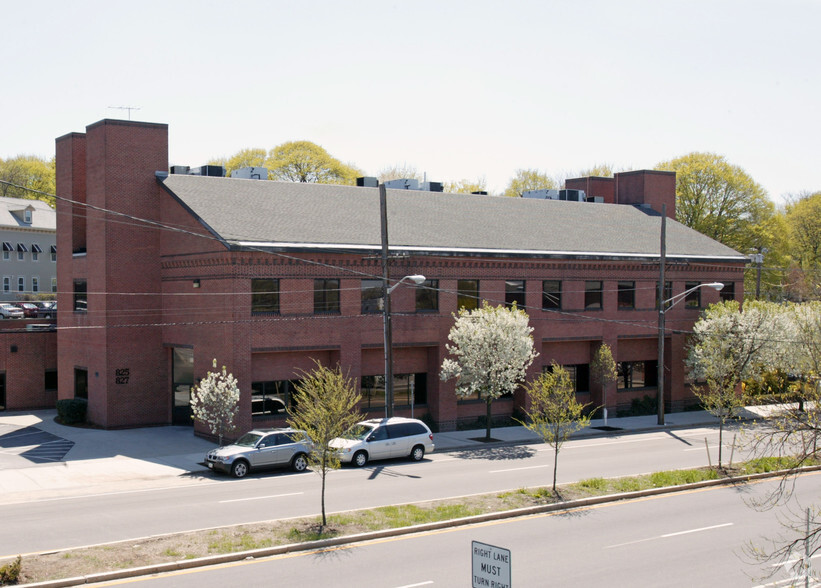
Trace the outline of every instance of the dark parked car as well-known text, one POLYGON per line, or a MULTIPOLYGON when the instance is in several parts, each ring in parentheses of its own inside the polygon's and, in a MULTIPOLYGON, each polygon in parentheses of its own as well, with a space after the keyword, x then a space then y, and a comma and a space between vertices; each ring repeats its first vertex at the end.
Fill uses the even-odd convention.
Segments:
POLYGON ((31 303, 38 307, 39 311, 39 317, 50 318, 56 317, 56 301, 36 301, 31 303))
POLYGON ((39 315, 39 308, 35 304, 28 302, 19 302, 14 304, 16 306, 22 310, 25 318, 37 318, 39 315))
POLYGON ((311 444, 304 432, 288 428, 279 429, 255 429, 245 434, 233 444, 210 451, 206 456, 206 465, 213 470, 232 474, 238 478, 244 477, 252 470, 273 467, 289 467, 298 472, 304 471, 308 466, 308 455, 311 450, 311 444))

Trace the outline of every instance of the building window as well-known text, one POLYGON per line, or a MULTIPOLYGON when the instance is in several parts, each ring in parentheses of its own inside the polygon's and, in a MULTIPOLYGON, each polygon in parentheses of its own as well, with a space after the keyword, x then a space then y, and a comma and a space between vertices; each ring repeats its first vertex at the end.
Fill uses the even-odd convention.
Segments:
POLYGON ((383 292, 383 280, 379 279, 363 279, 361 282, 361 310, 362 314, 373 314, 383 312, 382 298, 383 292))
POLYGON ((648 360, 645 361, 617 362, 617 368, 618 372, 617 389, 624 390, 657 386, 657 366, 658 364, 656 360, 648 360))
POLYGON ((6 292, 10 292, 11 290, 11 285, 10 287, 11 282, 11 278, 8 276, 4 276, 3 279, 3 291, 6 292))
POLYGON ((88 373, 87 369, 81 368, 74 368, 74 397, 88 399, 88 373))
POLYGON ((24 223, 29 224, 31 224, 32 220, 32 211, 28 209, 24 210, 24 223))
POLYGON ((427 279, 421 284, 417 285, 415 294, 416 306, 415 304, 416 311, 427 312, 435 312, 439 310, 438 305, 438 280, 427 279))
POLYGON ((57 370, 47 369, 44 374, 44 382, 45 390, 49 391, 58 390, 58 374, 57 370))
MULTIPOLYGON (((423 372, 411 374, 394 374, 393 386, 394 400, 394 407, 406 407, 423 405, 427 404, 427 374, 423 372)), ((384 409, 385 405, 385 379, 383 375, 363 376, 361 380, 360 392, 362 397, 359 407, 364 411, 384 409)))
POLYGON ((479 280, 458 280, 457 285, 457 309, 475 310, 479 308, 479 280))
POLYGON ((619 281, 617 286, 618 288, 618 309, 631 309, 635 308, 635 282, 631 281, 619 281))
POLYGON ((74 312, 87 312, 87 280, 74 280, 74 312))
POLYGON ((57 279, 58 278, 55 277, 51 278, 51 291, 54 293, 58 292, 57 291, 57 279))
POLYGON ((293 397, 299 380, 282 380, 278 381, 252 382, 252 417, 261 417, 275 415, 285 415, 289 406, 293 406, 293 397))
POLYGON ((56 247, 56 245, 52 245, 50 248, 51 260, 52 262, 56 262, 57 258, 56 247))
POLYGON ((684 304, 686 308, 692 308, 696 309, 701 308, 701 290, 699 282, 685 282, 685 291, 692 290, 685 297, 684 304))
POLYGON ((719 295, 721 301, 730 301, 735 299, 734 284, 733 282, 729 282, 724 284, 723 288, 720 290, 719 295))
POLYGON ((585 281, 585 310, 599 310, 603 308, 603 285, 602 281, 585 281))
POLYGON ((36 251, 32 251, 32 261, 35 262, 39 260, 39 255, 36 251))
MULTIPOLYGON (((664 291, 663 296, 664 296, 663 300, 668 301, 665 310, 669 309, 671 303, 669 302, 673 295, 672 282, 665 281, 664 291)), ((658 311, 659 307, 659 282, 655 282, 655 307, 658 311)))
POLYGON ((12 244, 9 242, 4 242, 2 243, 3 255, 3 259, 6 260, 10 260, 10 253, 14 250, 12 244))
POLYGON ((561 284, 562 284, 560 280, 545 280, 543 283, 543 301, 542 308, 545 310, 561 309, 561 297, 562 299, 561 284))
MULTIPOLYGON (((560 366, 566 370, 573 384, 573 388, 575 393, 584 392, 589 392, 590 388, 590 375, 589 364, 569 364, 560 366)), ((552 372, 553 367, 551 363, 550 365, 543 365, 543 372, 552 372)))
POLYGON ((505 283, 505 305, 510 308, 515 303, 518 308, 522 309, 526 307, 525 286, 525 280, 507 280, 505 283))
POLYGON ((18 249, 17 256, 18 261, 24 261, 25 257, 25 252, 23 251, 19 251, 18 249))
POLYGON ((279 279, 257 278, 251 280, 252 301, 251 310, 251 314, 272 314, 279 313, 280 309, 279 294, 279 279))
POLYGON ((18 284, 17 289, 20 293, 25 291, 25 277, 18 277, 18 284))
POLYGON ((37 277, 32 277, 32 292, 34 293, 39 292, 39 278, 37 277))
POLYGON ((6 376, 5 372, 0 372, 0 411, 6 411, 6 376))
POLYGON ((318 314, 323 313, 340 313, 340 284, 338 279, 314 279, 314 313, 318 314))

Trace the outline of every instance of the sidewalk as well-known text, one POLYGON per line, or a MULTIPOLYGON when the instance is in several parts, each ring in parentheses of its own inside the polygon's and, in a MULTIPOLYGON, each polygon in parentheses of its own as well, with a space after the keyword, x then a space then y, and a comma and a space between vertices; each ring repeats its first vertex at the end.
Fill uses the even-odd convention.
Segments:
MULTIPOLYGON (((35 499, 52 499, 79 493, 128 491, 186 484, 203 484, 212 481, 212 476, 202 464, 205 455, 215 444, 195 436, 191 427, 170 426, 108 431, 63 426, 55 422, 56 410, 45 410, 26 413, 7 413, 0 415, 0 493, 7 503, 35 499)), ((608 419, 606 431, 602 419, 592 421, 591 426, 574 434, 573 438, 597 436, 617 436, 643 431, 663 431, 678 428, 716 425, 718 419, 702 411, 665 414, 665 425, 659 427, 656 415, 608 419)), ((434 438, 437 453, 512 444, 540 442, 539 437, 521 426, 491 429, 493 443, 484 443, 485 429, 435 433, 434 438)), ((749 408, 748 419, 759 415, 755 408, 749 408)))

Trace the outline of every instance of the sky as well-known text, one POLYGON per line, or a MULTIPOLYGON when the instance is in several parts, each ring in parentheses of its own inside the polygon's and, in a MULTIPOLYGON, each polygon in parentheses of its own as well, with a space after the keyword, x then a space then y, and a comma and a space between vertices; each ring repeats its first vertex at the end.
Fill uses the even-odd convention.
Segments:
POLYGON ((821 86, 820 0, 509 0, 187 1, 0 0, 3 28, 0 58, 5 84, 0 96, 0 159, 26 153, 51 158, 55 138, 109 117, 169 124, 169 164, 197 166, 247 147, 271 148, 289 140, 308 140, 323 146, 331 155, 372 175, 389 166, 411 165, 433 182, 485 179, 490 192, 502 192, 518 169, 537 169, 552 176, 567 176, 604 162, 618 169, 645 169, 694 151, 716 152, 748 173, 778 205, 785 195, 821 190, 821 116, 818 108, 821 86))

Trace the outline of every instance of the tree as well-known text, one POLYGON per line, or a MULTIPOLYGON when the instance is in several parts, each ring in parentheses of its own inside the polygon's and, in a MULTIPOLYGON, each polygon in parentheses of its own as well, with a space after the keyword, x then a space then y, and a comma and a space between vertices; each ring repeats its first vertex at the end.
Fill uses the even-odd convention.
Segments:
POLYGON ((604 420, 605 427, 607 424, 607 404, 606 397, 607 389, 611 383, 616 382, 618 378, 618 370, 612 354, 612 350, 606 343, 602 343, 595 352, 590 365, 590 370, 593 381, 601 385, 602 389, 602 400, 604 420))
MULTIPOLYGON (((208 372, 206 378, 193 388, 191 396, 191 407, 194 419, 206 425, 212 434, 218 436, 219 445, 222 446, 223 438, 235 430, 235 421, 238 411, 240 392, 236 380, 232 374, 228 374, 224 365, 221 372, 208 372)), ((216 370, 218 360, 214 359, 213 366, 216 370)))
POLYGON ((453 182, 446 182, 444 186, 444 191, 448 193, 460 193, 469 194, 482 191, 487 191, 487 185, 486 178, 482 177, 475 180, 464 179, 453 182))
POLYGON ((786 206, 784 218, 791 245, 790 252, 799 275, 800 283, 792 291, 797 291, 799 300, 806 298, 815 299, 821 299, 821 192, 803 195, 786 206))
POLYGON ((535 351, 527 314, 514 306, 509 308, 501 305, 494 307, 484 300, 482 307, 471 310, 463 308, 454 316, 455 322, 447 338, 454 344, 446 344, 447 351, 456 359, 446 358, 443 362, 439 376, 445 381, 456 379, 456 395, 463 398, 475 396, 486 401, 486 442, 491 439, 492 401, 506 393, 513 393, 520 382, 524 380, 527 369, 538 355, 535 351))
POLYGON ((42 200, 54 206, 54 195, 56 191, 56 185, 55 162, 54 157, 49 161, 30 155, 19 155, 5 161, 0 158, 0 196, 7 197, 42 200))
POLYGON ((512 197, 521 197, 524 191, 542 189, 558 189, 558 182, 554 179, 536 169, 518 169, 502 195, 512 197))
POLYGON ((415 179, 419 181, 423 181, 423 177, 414 166, 404 163, 391 166, 386 166, 379 170, 377 177, 380 183, 384 183, 391 180, 402 179, 415 179))
POLYGON ((310 372, 303 372, 301 381, 297 384, 294 398, 295 406, 291 409, 288 423, 291 427, 304 431, 312 443, 312 450, 309 456, 310 467, 321 476, 321 528, 327 525, 325 501, 326 480, 329 472, 340 467, 340 461, 336 450, 329 445, 332 440, 345 434, 354 424, 362 419, 362 415, 356 411, 356 407, 362 398, 353 380, 343 375, 340 368, 332 369, 321 365, 320 361, 315 361, 316 367, 310 372))
POLYGON ((354 185, 357 177, 363 175, 361 171, 354 167, 343 163, 329 154, 325 149, 314 143, 307 141, 290 141, 273 148, 269 153, 265 163, 271 178, 276 180, 307 183, 342 184, 354 185))
POLYGON ((561 447, 573 432, 588 427, 592 416, 583 414, 587 406, 576 401, 574 385, 569 374, 564 368, 553 363, 550 370, 539 375, 537 379, 525 387, 526 393, 530 401, 530 409, 526 411, 527 420, 522 422, 525 427, 535 433, 554 449, 553 480, 552 490, 556 495, 558 457, 561 447))
POLYGON ((753 227, 773 215, 774 207, 767 197, 765 190, 758 184, 741 168, 726 161, 725 157, 712 153, 693 152, 687 155, 656 165, 655 169, 676 172, 676 217, 678 221, 741 252, 747 252, 761 246, 753 227))
POLYGON ((247 167, 265 167, 267 155, 267 151, 262 148, 244 148, 228 158, 219 158, 210 160, 208 163, 212 165, 220 165, 224 167, 228 176, 235 170, 247 167))
POLYGON ((704 383, 693 389, 705 410, 719 418, 719 434, 718 467, 722 463, 723 429, 726 421, 735 417, 738 409, 744 406, 744 398, 739 389, 742 381, 760 379, 764 371, 777 365, 776 356, 777 350, 772 344, 776 339, 776 304, 756 300, 747 302, 742 313, 738 301, 731 300, 709 306, 694 327, 686 362, 693 380, 704 383))

